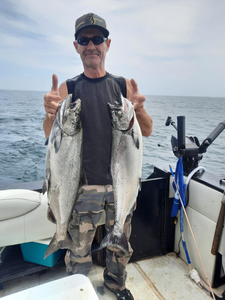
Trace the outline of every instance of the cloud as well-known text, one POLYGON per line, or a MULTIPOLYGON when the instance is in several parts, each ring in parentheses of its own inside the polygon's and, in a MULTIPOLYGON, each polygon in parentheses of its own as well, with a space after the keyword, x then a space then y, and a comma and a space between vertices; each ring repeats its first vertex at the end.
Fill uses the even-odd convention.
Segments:
POLYGON ((33 22, 33 20, 29 18, 29 17, 22 13, 19 13, 17 10, 16 2, 13 3, 13 2, 6 0, 1 0, 0 5, 0 16, 7 20, 14 20, 26 23, 28 23, 32 24, 33 22))
POLYGON ((0 14, 1 32, 8 36, 13 36, 19 38, 23 38, 39 39, 44 37, 45 36, 37 32, 34 35, 34 31, 29 28, 35 29, 36 22, 23 13, 19 13, 16 3, 10 2, 11 1, 2 0, 0 3, 0 14))
MULTIPOLYGON (((213 92, 208 83, 217 81, 217 89, 216 94, 221 96, 225 95, 225 88, 222 82, 225 78, 222 71, 225 67, 225 59, 224 55, 225 41, 223 37, 225 30, 225 22, 224 18, 225 2, 221 0, 214 1, 210 0, 157 0, 98 0, 94 1, 90 0, 79 1, 69 0, 0 0, 0 24, 1 28, 0 35, 1 42, 0 53, 0 64, 11 69, 14 63, 18 77, 22 69, 28 78, 36 77, 37 89, 46 89, 49 84, 43 87, 43 80, 39 80, 35 74, 43 74, 41 78, 46 78, 52 73, 58 73, 63 80, 82 72, 82 64, 79 57, 73 47, 75 19, 88 12, 93 12, 105 18, 112 41, 110 50, 107 54, 106 65, 108 71, 129 78, 133 77, 137 80, 142 91, 149 94, 174 94, 193 95, 191 87, 195 86, 196 95, 208 95, 213 92), (197 86, 199 82, 199 90, 197 86)), ((10 86, 10 76, 4 79, 4 86, 0 85, 0 88, 10 86)), ((20 80, 20 89, 26 89, 27 81, 20 80)))

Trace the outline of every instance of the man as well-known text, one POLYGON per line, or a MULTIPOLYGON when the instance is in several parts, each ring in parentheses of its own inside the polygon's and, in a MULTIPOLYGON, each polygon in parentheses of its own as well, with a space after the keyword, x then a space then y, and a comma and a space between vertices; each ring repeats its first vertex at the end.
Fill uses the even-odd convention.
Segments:
MULTIPOLYGON (((46 115, 43 125, 46 137, 49 136, 59 104, 68 94, 73 94, 73 101, 80 97, 82 105, 81 116, 83 131, 83 167, 88 183, 79 190, 69 226, 68 231, 74 243, 74 249, 67 251, 65 261, 68 273, 80 273, 87 275, 92 265, 91 246, 98 224, 104 210, 106 214, 105 226, 107 233, 114 223, 115 213, 112 184, 112 180, 109 175, 109 169, 111 145, 111 122, 107 102, 114 104, 119 102, 121 93, 133 103, 138 121, 143 135, 148 137, 152 131, 152 119, 144 109, 145 97, 139 93, 137 85, 135 81, 111 75, 105 71, 105 58, 111 42, 108 38, 109 32, 106 27, 106 21, 92 12, 77 19, 75 26, 75 37, 74 46, 82 61, 84 69, 84 73, 62 83, 58 89, 58 80, 55 74, 52 78, 53 83, 51 91, 44 96, 44 103, 46 115)), ((132 254, 132 250, 129 244, 129 255, 125 255, 122 251, 112 247, 106 248, 106 268, 104 272, 104 285, 116 295, 117 299, 123 300, 134 299, 130 291, 125 288, 126 272, 126 266, 132 254)), ((132 211, 125 221, 125 232, 128 239, 130 238, 132 211)))

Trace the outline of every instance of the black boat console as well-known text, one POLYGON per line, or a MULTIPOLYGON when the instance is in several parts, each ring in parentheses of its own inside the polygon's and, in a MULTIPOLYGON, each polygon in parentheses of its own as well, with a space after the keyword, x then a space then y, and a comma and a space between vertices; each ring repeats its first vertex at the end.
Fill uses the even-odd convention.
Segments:
POLYGON ((169 115, 165 124, 167 126, 172 125, 177 131, 177 138, 173 136, 171 138, 172 149, 174 154, 177 158, 183 157, 182 162, 183 160, 183 170, 185 175, 187 175, 193 170, 198 167, 199 162, 203 157, 203 153, 207 152, 207 149, 212 143, 220 134, 225 128, 225 120, 219 123, 218 125, 208 136, 201 145, 197 137, 189 137, 185 135, 185 116, 177 116, 177 127, 169 115))

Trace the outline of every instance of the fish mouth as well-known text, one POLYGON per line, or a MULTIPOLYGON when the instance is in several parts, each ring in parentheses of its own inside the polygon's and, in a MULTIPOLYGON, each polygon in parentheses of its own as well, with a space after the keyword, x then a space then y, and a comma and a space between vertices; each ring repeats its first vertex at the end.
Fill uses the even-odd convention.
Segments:
POLYGON ((73 110, 76 106, 76 102, 71 102, 70 106, 70 110, 73 110))
POLYGON ((124 133, 128 132, 133 126, 135 120, 134 115, 134 111, 132 103, 121 95, 121 103, 117 102, 115 105, 110 103, 108 103, 109 110, 111 114, 112 125, 115 129, 120 131, 124 133))
POLYGON ((114 105, 108 102, 109 103, 107 103, 110 110, 113 111, 120 111, 122 107, 120 104, 116 105, 114 105))
POLYGON ((129 108, 130 108, 128 103, 127 101, 129 101, 129 100, 125 101, 122 101, 122 103, 116 102, 116 104, 112 104, 108 102, 108 105, 111 110, 117 111, 122 110, 127 114, 129 113, 129 108))
POLYGON ((67 117, 72 114, 73 115, 80 111, 81 109, 81 100, 79 98, 74 101, 73 100, 72 94, 69 94, 62 103, 60 117, 60 123, 64 125, 67 120, 67 117))
POLYGON ((73 98, 72 94, 69 94, 64 100, 61 104, 62 108, 64 112, 68 110, 72 110, 72 112, 76 110, 76 109, 80 109, 81 105, 81 100, 79 98, 74 101, 73 102, 73 98))
POLYGON ((79 111, 81 108, 81 101, 78 97, 78 99, 75 100, 77 101, 72 101, 70 104, 70 109, 72 112, 78 109, 79 111))

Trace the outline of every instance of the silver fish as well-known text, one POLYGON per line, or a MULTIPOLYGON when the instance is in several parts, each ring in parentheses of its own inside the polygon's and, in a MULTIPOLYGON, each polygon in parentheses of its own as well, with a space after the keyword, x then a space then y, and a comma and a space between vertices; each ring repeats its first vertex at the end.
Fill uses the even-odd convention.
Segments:
POLYGON ((127 216, 135 205, 138 192, 140 189, 143 150, 142 149, 142 135, 140 127, 135 114, 134 108, 130 101, 121 96, 122 105, 118 106, 112 105, 108 103, 111 114, 112 130, 112 145, 111 164, 110 168, 112 177, 114 195, 115 211, 116 214, 114 226, 102 242, 99 249, 101 249, 107 246, 115 246, 117 247, 126 253, 128 253, 129 249, 127 238, 124 231, 124 224, 127 216))
POLYGON ((72 241, 67 231, 68 226, 75 200, 77 192, 81 183, 82 173, 82 149, 83 133, 80 114, 81 110, 81 101, 79 98, 72 104, 72 93, 65 98, 59 107, 50 133, 46 158, 46 176, 44 181, 42 191, 44 195, 47 190, 48 202, 49 200, 48 219, 56 224, 56 232, 47 249, 45 254, 45 258, 59 249, 68 249, 72 246, 72 241))

